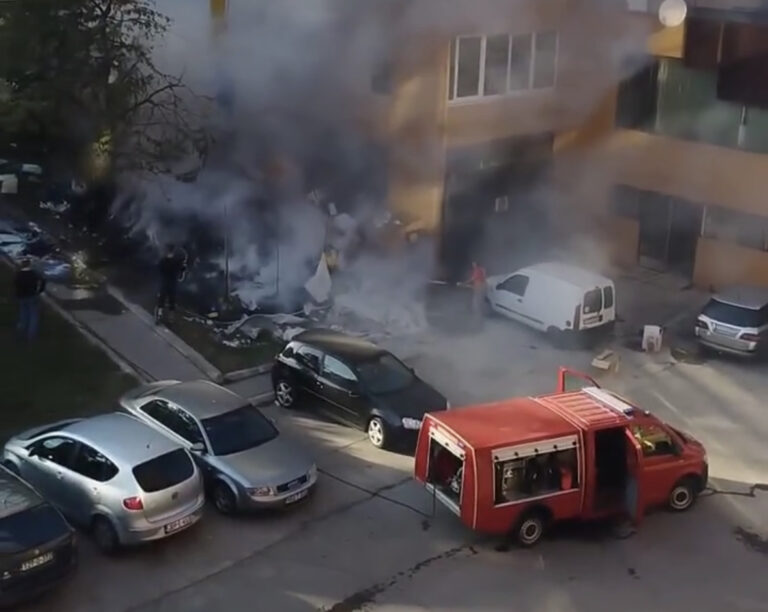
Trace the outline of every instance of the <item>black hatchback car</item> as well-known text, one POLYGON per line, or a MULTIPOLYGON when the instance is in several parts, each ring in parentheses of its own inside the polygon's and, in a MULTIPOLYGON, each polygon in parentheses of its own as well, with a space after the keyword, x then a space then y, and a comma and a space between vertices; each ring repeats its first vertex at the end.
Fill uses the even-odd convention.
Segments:
POLYGON ((74 531, 58 511, 41 497, 33 488, 7 469, 0 465, 0 607, 9 607, 33 599, 70 576, 77 565, 77 552, 74 531))
POLYGON ((446 398, 418 377, 415 372, 390 353, 367 341, 329 330, 309 330, 294 337, 277 358, 272 370, 272 379, 276 401, 284 408, 296 407, 303 400, 314 397, 319 399, 318 408, 334 420, 366 431, 371 444, 379 448, 415 441, 425 413, 445 410, 449 408, 446 398))

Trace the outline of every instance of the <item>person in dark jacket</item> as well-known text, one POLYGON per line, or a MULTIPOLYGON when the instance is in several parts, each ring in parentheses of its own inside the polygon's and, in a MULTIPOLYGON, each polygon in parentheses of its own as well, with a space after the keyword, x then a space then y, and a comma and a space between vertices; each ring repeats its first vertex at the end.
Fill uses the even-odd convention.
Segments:
POLYGON ((176 302, 177 285, 185 270, 186 265, 182 256, 177 251, 175 245, 169 244, 166 248, 164 255, 158 263, 158 269, 160 277, 160 289, 158 297, 157 312, 157 318, 161 318, 163 310, 167 307, 170 312, 175 312, 176 302))
POLYGON ((39 323, 40 295, 44 292, 46 283, 45 279, 38 271, 34 269, 29 258, 21 259, 21 265, 15 276, 15 292, 19 305, 19 318, 17 328, 20 335, 27 340, 31 340, 36 336, 39 323))

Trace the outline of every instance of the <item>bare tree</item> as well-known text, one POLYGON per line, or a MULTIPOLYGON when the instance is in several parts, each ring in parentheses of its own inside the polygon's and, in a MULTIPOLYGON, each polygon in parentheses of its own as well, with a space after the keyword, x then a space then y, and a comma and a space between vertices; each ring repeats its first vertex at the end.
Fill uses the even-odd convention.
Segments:
POLYGON ((0 130, 8 138, 45 143, 54 155, 71 159, 78 169, 85 172, 131 170, 168 171, 175 159, 193 154, 205 155, 208 139, 203 127, 208 101, 196 95, 185 86, 183 76, 167 74, 156 65, 153 46, 168 32, 169 20, 155 9, 152 0, 0 0, 0 79, 4 84, 4 95, 0 97, 0 130))

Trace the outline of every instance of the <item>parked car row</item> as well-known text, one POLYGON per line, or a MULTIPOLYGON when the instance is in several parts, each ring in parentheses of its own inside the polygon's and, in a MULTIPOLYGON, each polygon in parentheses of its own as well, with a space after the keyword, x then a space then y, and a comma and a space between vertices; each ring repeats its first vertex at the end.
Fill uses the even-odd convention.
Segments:
POLYGON ((87 531, 102 552, 110 554, 124 547, 166 538, 190 528, 201 519, 207 495, 223 514, 265 508, 288 507, 308 497, 317 481, 316 463, 300 447, 285 438, 271 420, 240 396, 209 381, 161 381, 137 388, 120 399, 124 411, 80 419, 70 419, 30 429, 11 438, 4 447, 0 487, 5 503, 0 509, 0 524, 3 528, 0 591, 0 604, 33 596, 67 577, 76 564, 77 554, 72 524, 87 531))

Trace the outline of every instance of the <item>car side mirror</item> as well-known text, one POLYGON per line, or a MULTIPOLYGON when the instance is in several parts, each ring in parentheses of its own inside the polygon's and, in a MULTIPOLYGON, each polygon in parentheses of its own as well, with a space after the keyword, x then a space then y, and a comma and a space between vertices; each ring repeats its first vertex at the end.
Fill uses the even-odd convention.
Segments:
POLYGON ((191 451, 197 454, 205 454, 206 450, 205 445, 201 442, 196 442, 191 445, 191 451))

